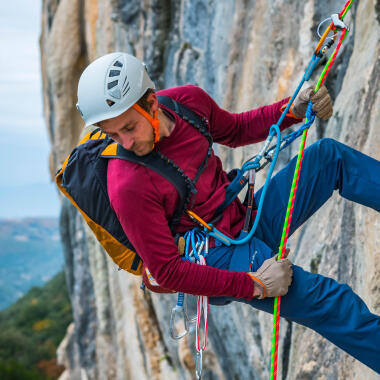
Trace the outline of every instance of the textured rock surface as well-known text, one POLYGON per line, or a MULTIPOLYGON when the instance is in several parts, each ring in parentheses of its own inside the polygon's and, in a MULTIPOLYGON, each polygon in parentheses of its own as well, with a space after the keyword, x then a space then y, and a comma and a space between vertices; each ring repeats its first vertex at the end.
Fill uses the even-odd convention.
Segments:
MULTIPOLYGON (((238 112, 278 100, 290 94, 301 77, 316 43, 316 28, 319 22, 341 8, 343 1, 223 0, 43 0, 41 47, 45 117, 52 146, 51 163, 52 174, 58 168, 81 134, 82 123, 75 107, 77 81, 82 70, 93 59, 106 53, 117 50, 129 52, 144 60, 159 88, 191 83, 201 86, 213 96, 220 105, 234 112, 238 112)), ((175 296, 144 295, 139 289, 139 280, 117 269, 100 248, 73 207, 63 201, 61 223, 66 262, 66 272, 74 313, 74 322, 60 348, 58 356, 67 369, 62 378, 79 379, 194 379, 193 336, 178 343, 169 338, 168 323, 175 296)), ((336 138, 380 160, 380 85, 380 10, 376 0, 360 0, 347 18, 351 30, 327 82, 334 99, 334 117, 327 123, 317 122, 309 135, 309 143, 324 136, 336 138)), ((380 313, 380 217, 375 212, 335 196, 292 238, 292 259, 306 269, 333 277, 352 286, 374 312, 380 313)), ((209 331, 209 343, 204 362, 204 379, 268 379, 268 369, 272 318, 241 304, 212 309, 209 331)), ((374 373, 313 332, 300 326, 283 321, 281 325, 280 371, 283 379, 376 379, 374 373)), ((228 169, 239 164, 256 149, 251 146, 233 150, 216 146, 228 169)), ((280 165, 284 164, 299 148, 294 146, 282 155, 280 165)))

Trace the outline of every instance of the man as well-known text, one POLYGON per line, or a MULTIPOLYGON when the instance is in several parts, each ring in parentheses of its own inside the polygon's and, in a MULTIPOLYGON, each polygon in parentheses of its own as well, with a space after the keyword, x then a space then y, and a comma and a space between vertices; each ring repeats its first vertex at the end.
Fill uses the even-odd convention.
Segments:
MULTIPOLYGON (((294 159, 271 180, 261 218, 254 237, 246 245, 227 247, 217 240, 211 240, 207 266, 201 266, 181 259, 169 227, 169 223, 179 203, 179 197, 174 187, 161 175, 141 165, 118 159, 111 159, 108 164, 107 181, 110 202, 126 234, 156 281, 166 289, 194 294, 210 296, 210 303, 223 304, 233 301, 245 302, 258 309, 273 312, 273 297, 287 295, 282 299, 281 316, 313 329, 376 371, 380 373, 380 318, 370 312, 362 300, 346 285, 342 285, 327 277, 307 272, 285 259, 277 261, 273 257, 278 250, 295 163, 294 159)), ((156 149, 176 163, 193 180, 208 148, 208 143, 204 136, 193 128, 168 108, 158 103, 157 95, 165 95, 183 104, 208 121, 208 129, 215 142, 232 147, 242 146, 262 141, 267 137, 270 126, 277 121, 289 98, 268 106, 238 114, 232 114, 220 108, 207 93, 195 86, 185 86, 154 92, 155 87, 142 63, 134 57, 123 53, 113 53, 99 58, 88 66, 81 76, 78 87, 78 106, 86 125, 96 124, 111 138, 138 156, 144 156, 156 149)), ((380 211, 380 162, 331 139, 322 139, 308 148, 304 153, 303 166, 290 231, 290 235, 305 221, 337 190, 343 197, 380 211)), ((205 169, 198 180, 191 210, 208 222, 212 220, 217 207, 223 202, 229 181, 219 158, 212 152, 205 169)), ((309 89, 302 91, 282 124, 281 129, 302 121, 310 98, 317 116, 327 120, 332 114, 331 101, 326 89, 322 88, 315 94, 309 89)), ((214 226, 230 237, 238 236, 244 223, 245 207, 236 199, 224 212, 214 226)), ((194 221, 184 214, 176 228, 176 232, 183 233, 195 227, 194 221)), ((262 193, 260 189, 255 195, 257 203, 262 193)))

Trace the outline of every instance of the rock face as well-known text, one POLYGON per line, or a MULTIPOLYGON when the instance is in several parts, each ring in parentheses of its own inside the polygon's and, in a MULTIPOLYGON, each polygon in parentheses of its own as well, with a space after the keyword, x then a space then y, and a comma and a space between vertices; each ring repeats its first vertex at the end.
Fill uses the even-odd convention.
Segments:
MULTIPOLYGON (((344 1, 229 0, 225 1, 203 0, 43 0, 41 47, 45 117, 52 146, 51 169, 54 174, 81 135, 82 122, 75 108, 77 83, 84 66, 97 57, 113 51, 128 51, 147 62, 150 74, 159 88, 191 83, 201 86, 223 107, 233 112, 238 112, 273 102, 291 94, 302 75, 317 42, 316 29, 319 22, 340 9, 344 1)), ((64 201, 62 205, 61 230, 64 246, 67 276, 74 313, 74 322, 60 348, 58 356, 67 369, 62 378, 81 379, 194 379, 194 335, 178 343, 169 338, 169 316, 176 297, 141 293, 139 279, 118 270, 98 245, 74 208, 64 201)), ((346 20, 351 30, 327 82, 334 101, 334 115, 328 123, 316 122, 309 134, 309 143, 323 137, 332 137, 380 160, 380 42, 380 5, 374 0, 356 1, 346 20)), ((292 260, 308 270, 315 271, 349 284, 362 297, 373 312, 380 313, 380 214, 335 196, 292 237, 292 260)), ((204 379, 268 379, 269 369, 272 318, 245 305, 237 304, 211 310, 207 351, 204 356, 204 379)), ((312 331, 282 320, 280 348, 280 379, 376 379, 376 374, 312 331)), ((227 169, 241 165, 244 158, 258 150, 256 146, 232 150, 222 147, 216 147, 227 169)), ((297 152, 298 143, 282 155, 280 166, 297 152)))

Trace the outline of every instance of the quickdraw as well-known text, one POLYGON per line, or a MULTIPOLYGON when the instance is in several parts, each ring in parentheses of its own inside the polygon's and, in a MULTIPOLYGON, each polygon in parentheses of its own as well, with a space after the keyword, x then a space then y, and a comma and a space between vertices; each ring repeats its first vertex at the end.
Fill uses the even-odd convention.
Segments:
MULTIPOLYGON (((208 223, 191 211, 186 210, 188 216, 200 226, 184 234, 186 241, 185 259, 205 266, 208 249, 208 240, 210 236, 220 241, 227 246, 244 244, 251 239, 257 228, 265 198, 266 192, 274 170, 280 151, 286 148, 298 137, 302 136, 286 214, 282 236, 278 255, 278 259, 283 258, 287 241, 293 208, 306 140, 308 130, 314 121, 315 115, 312 109, 312 103, 309 101, 305 117, 305 122, 300 128, 281 139, 280 126, 288 112, 305 81, 309 80, 318 63, 328 49, 332 47, 336 40, 338 31, 341 31, 341 36, 335 49, 325 66, 313 92, 317 92, 325 80, 335 59, 349 28, 344 24, 343 20, 354 0, 348 0, 340 13, 332 15, 318 26, 318 36, 320 27, 326 20, 332 20, 321 37, 312 57, 298 86, 281 115, 277 123, 271 126, 268 136, 258 154, 247 160, 237 174, 235 178, 227 188, 225 201, 217 208, 216 215, 220 214, 236 197, 248 182, 248 202, 247 215, 244 224, 242 238, 238 239, 232 239, 216 229, 212 223, 208 223), (250 231, 248 232, 251 218, 255 179, 255 173, 269 164, 270 165, 260 198, 255 219, 250 231), (277 144, 270 146, 275 135, 277 144), (328 35, 333 31, 333 37, 328 35)), ((199 296, 198 301, 196 339, 197 358, 196 363, 196 371, 197 379, 201 379, 202 369, 202 354, 206 346, 207 339, 208 303, 208 298, 199 296), (199 335, 200 317, 203 308, 205 312, 204 344, 201 349, 199 342, 199 335)), ((188 333, 190 322, 184 305, 184 293, 179 293, 176 307, 172 309, 171 324, 171 331, 173 339, 178 339, 188 333), (174 331, 175 318, 178 313, 182 313, 185 329, 183 333, 177 335, 174 331)), ((278 341, 279 333, 280 297, 276 297, 274 303, 274 314, 270 380, 276 380, 277 376, 278 341)))
MULTIPOLYGON (((198 296, 197 305, 197 312, 196 335, 196 348, 197 352, 196 361, 196 373, 197 379, 201 379, 202 373, 202 356, 207 344, 207 331, 208 323, 209 305, 209 301, 207 296, 198 296), (200 341, 200 326, 201 322, 202 314, 204 319, 204 333, 203 344, 201 348, 200 341)), ((200 256, 199 265, 206 265, 206 261, 204 256, 200 256)))
MULTIPOLYGON (((170 333, 172 338, 177 340, 180 339, 189 333, 192 324, 196 322, 196 349, 197 353, 196 358, 196 375, 197 379, 201 379, 202 373, 202 367, 203 353, 207 344, 207 335, 209 304, 209 300, 207 296, 198 296, 197 305, 197 315, 193 318, 189 318, 185 301, 185 294, 181 292, 178 295, 176 306, 172 309, 170 321, 170 333), (202 314, 204 321, 204 332, 203 345, 200 344, 200 329, 202 314), (179 321, 178 318, 179 314, 184 326, 184 330, 180 333, 177 332, 176 325, 179 321)), ((200 265, 207 265, 206 260, 209 248, 209 237, 206 232, 207 230, 206 225, 208 224, 194 214, 193 216, 205 231, 200 230, 199 227, 185 233, 185 244, 184 259, 200 265)))

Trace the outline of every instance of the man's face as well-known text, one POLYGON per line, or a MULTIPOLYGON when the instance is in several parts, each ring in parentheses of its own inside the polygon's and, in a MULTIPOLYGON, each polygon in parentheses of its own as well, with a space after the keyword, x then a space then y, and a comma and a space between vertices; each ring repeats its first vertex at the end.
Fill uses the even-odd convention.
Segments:
POLYGON ((102 121, 98 123, 101 129, 111 138, 128 150, 134 152, 136 155, 141 156, 148 154, 152 151, 154 140, 154 135, 152 126, 148 120, 133 108, 131 108, 126 111, 117 117, 102 121))

